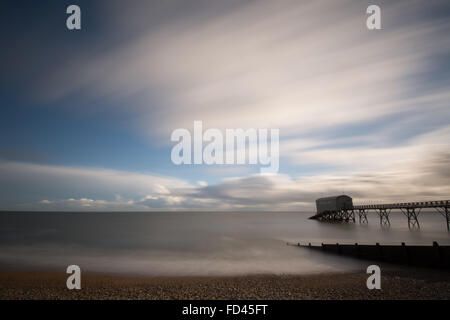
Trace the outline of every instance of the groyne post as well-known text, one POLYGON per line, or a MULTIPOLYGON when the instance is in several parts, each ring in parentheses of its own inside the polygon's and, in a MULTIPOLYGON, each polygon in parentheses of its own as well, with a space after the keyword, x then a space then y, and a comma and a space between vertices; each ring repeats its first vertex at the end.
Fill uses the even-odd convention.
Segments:
POLYGON ((435 241, 433 243, 433 247, 436 248, 436 251, 439 263, 443 265, 444 265, 445 262, 444 255, 440 247, 439 248, 439 244, 435 241))
POLYGON ((406 242, 402 242, 401 244, 404 250, 405 259, 407 263, 407 265, 410 265, 411 263, 409 251, 405 243, 406 242))
POLYGON ((360 257, 361 253, 360 255, 360 249, 357 242, 356 244, 355 242, 356 254, 356 255, 359 259, 360 257))
POLYGON ((384 257, 383 254, 383 250, 382 246, 378 243, 376 243, 376 246, 378 249, 379 260, 383 261, 384 257))

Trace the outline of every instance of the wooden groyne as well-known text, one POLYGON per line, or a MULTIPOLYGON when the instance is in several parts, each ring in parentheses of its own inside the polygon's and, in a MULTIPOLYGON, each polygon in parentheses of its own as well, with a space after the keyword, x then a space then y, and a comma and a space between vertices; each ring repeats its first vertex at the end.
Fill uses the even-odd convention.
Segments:
POLYGON ((323 244, 319 245, 303 244, 289 244, 329 253, 363 259, 413 266, 450 269, 450 246, 440 246, 437 242, 433 242, 433 245, 406 245, 404 242, 400 245, 382 245, 378 243, 374 245, 350 244, 323 244))

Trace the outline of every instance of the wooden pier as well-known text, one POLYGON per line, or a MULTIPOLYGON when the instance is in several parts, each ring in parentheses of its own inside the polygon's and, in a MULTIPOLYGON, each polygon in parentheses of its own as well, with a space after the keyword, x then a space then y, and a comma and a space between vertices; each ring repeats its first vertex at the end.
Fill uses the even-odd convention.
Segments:
POLYGON ((399 203, 370 205, 355 205, 350 208, 339 210, 332 210, 319 213, 309 218, 324 221, 331 221, 352 222, 356 222, 356 214, 358 215, 359 223, 368 223, 367 213, 374 212, 378 214, 381 226, 390 226, 389 216, 392 210, 399 211, 404 214, 408 221, 408 228, 420 228, 419 219, 419 215, 423 209, 433 209, 445 218, 447 228, 450 232, 450 200, 443 200, 441 201, 431 201, 417 202, 399 203))

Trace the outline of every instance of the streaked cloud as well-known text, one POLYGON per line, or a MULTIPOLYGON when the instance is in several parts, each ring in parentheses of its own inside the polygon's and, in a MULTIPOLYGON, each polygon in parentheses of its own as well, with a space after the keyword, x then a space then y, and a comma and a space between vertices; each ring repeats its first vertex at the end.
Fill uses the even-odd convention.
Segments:
POLYGON ((160 23, 114 50, 93 55, 88 59, 74 59, 74 63, 56 68, 44 82, 39 79, 38 91, 49 99, 57 99, 79 93, 88 99, 118 101, 127 111, 140 113, 139 127, 151 137, 165 138, 175 128, 192 126, 194 120, 203 120, 208 126, 216 128, 253 127, 272 127, 282 129, 282 134, 304 134, 312 131, 366 122, 401 113, 407 118, 415 111, 439 113, 447 113, 445 102, 449 100, 445 87, 437 84, 426 92, 420 88, 422 84, 414 79, 428 72, 435 56, 449 52, 450 45, 443 32, 449 28, 450 24, 446 19, 429 20, 420 14, 421 6, 407 2, 382 5, 384 29, 378 33, 368 31, 365 27, 365 3, 357 4, 353 1, 295 1, 285 0, 280 2, 266 1, 251 1, 232 6, 226 10, 198 10, 195 14, 188 12, 178 20, 160 23), (434 98, 432 110, 428 110, 428 100, 434 98), (68 74, 72 81, 65 81, 68 74))
POLYGON ((80 207, 91 203, 85 199, 95 200, 92 207, 100 208, 106 204, 121 206, 130 206, 129 199, 134 199, 144 197, 150 194, 166 195, 171 188, 190 188, 189 184, 181 179, 170 177, 165 177, 149 174, 97 168, 90 168, 44 165, 16 162, 8 162, 2 161, 0 165, 0 179, 2 183, 0 187, 0 199, 4 209, 9 209, 19 203, 32 203, 31 208, 34 204, 45 205, 42 200, 48 201, 53 205, 72 204, 68 207, 72 208, 76 205, 80 207), (72 202, 60 202, 69 199, 79 199, 72 202), (97 200, 108 201, 103 203, 97 200))
MULTIPOLYGON (((450 193, 449 169, 450 125, 450 74, 445 69, 450 49, 450 19, 437 13, 442 1, 424 3, 407 1, 381 2, 383 31, 368 31, 365 26, 366 9, 370 1, 295 0, 261 1, 195 1, 131 2, 124 7, 121 1, 102 1, 104 36, 80 43, 80 50, 69 51, 40 32, 7 47, 1 62, 10 77, 1 76, 0 80, 18 92, 26 91, 26 97, 50 108, 65 105, 67 117, 77 112, 119 114, 128 128, 146 137, 150 147, 171 145, 170 134, 176 128, 192 128, 194 120, 202 120, 207 128, 280 128, 281 175, 252 175, 248 167, 203 167, 203 177, 161 176, 154 174, 163 163, 152 163, 148 173, 107 169, 100 163, 95 167, 40 165, 16 161, 33 158, 18 152, 0 150, 0 156, 11 161, 0 162, 0 198, 3 209, 81 210, 293 210, 310 209, 318 196, 346 192, 359 201, 399 201, 446 198, 450 193), (28 57, 26 48, 39 48, 36 62, 28 57), (217 183, 211 183, 205 176, 215 177, 217 183), (53 63, 40 63, 44 56, 53 63), (313 172, 308 167, 321 167, 313 172)), ((157 161, 170 161, 169 152, 166 158, 157 161)))
POLYGON ((296 178, 281 174, 275 175, 252 175, 243 177, 227 178, 214 185, 192 185, 179 179, 168 177, 156 177, 151 175, 89 168, 72 168, 30 165, 21 163, 3 163, 0 167, 0 178, 8 184, 2 187, 2 209, 19 210, 124 211, 193 210, 277 210, 313 210, 315 198, 322 195, 346 193, 352 195, 357 203, 430 200, 447 199, 450 192, 450 152, 442 150, 418 159, 398 161, 394 166, 378 171, 361 172, 350 174, 322 174, 296 178), (21 201, 17 191, 26 185, 28 189, 26 193, 28 200, 32 194, 36 200, 21 201), (24 174, 20 180, 7 178, 20 176, 13 169, 21 170, 24 174), (75 197, 81 193, 97 197, 75 197), (67 185, 63 186, 62 181, 68 181, 67 185), (79 176, 74 180, 74 174, 79 176))

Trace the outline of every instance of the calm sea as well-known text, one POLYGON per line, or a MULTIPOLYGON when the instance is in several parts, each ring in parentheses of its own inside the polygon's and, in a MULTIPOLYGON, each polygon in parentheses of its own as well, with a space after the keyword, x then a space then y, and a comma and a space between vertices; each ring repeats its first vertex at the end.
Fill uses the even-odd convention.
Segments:
POLYGON ((334 256, 286 245, 287 242, 316 243, 367 243, 398 244, 402 242, 409 244, 431 244, 433 240, 443 244, 450 244, 450 233, 446 230, 445 218, 437 213, 422 213, 420 217, 421 229, 412 231, 408 229, 405 217, 399 213, 391 214, 391 228, 380 228, 378 217, 374 214, 369 214, 369 225, 351 224, 329 224, 307 219, 312 213, 246 212, 233 213, 201 212, 103 213, 31 213, 0 213, 0 270, 32 270, 47 269, 64 270, 70 264, 79 265, 83 271, 157 276, 172 275, 287 274, 301 274, 331 271, 335 272, 357 270, 367 267, 367 262, 334 256))

